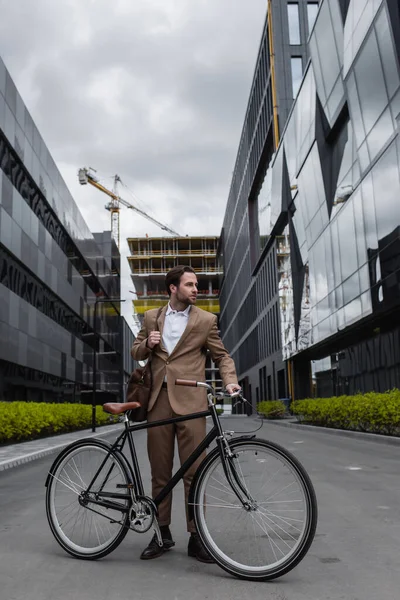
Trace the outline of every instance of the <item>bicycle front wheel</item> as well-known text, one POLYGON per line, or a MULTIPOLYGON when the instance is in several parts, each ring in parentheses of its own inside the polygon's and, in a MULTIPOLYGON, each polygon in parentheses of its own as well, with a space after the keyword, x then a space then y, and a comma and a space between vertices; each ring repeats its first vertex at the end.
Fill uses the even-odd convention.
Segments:
POLYGON ((296 566, 305 555, 313 540, 317 522, 317 504, 313 486, 305 470, 296 458, 279 446, 266 440, 234 440, 229 444, 232 454, 231 467, 247 494, 253 500, 251 508, 244 508, 226 478, 220 454, 215 453, 205 460, 194 481, 193 498, 195 523, 203 543, 216 562, 224 569, 237 577, 252 580, 269 580, 283 575, 296 566))
POLYGON ((117 453, 109 453, 107 445, 98 440, 87 440, 66 449, 56 460, 51 469, 46 492, 46 509, 49 525, 58 543, 72 556, 83 559, 98 559, 112 551, 121 543, 129 528, 129 507, 131 503, 127 496, 129 480, 125 466, 117 453), (112 502, 112 507, 105 507, 97 502, 102 500, 112 502))

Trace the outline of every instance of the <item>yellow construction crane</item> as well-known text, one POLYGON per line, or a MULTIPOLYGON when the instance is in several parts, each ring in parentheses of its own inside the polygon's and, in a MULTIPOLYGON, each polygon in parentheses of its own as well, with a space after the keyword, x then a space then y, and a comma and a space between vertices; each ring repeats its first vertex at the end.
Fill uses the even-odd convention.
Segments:
POLYGON ((111 212, 111 229, 112 235, 119 249, 120 246, 120 224, 119 220, 120 204, 121 204, 135 211, 142 216, 158 226, 163 230, 168 232, 174 236, 181 237, 178 233, 168 227, 150 216, 148 214, 119 196, 117 186, 121 180, 118 175, 114 175, 114 190, 112 191, 108 189, 100 183, 98 179, 94 174, 95 171, 92 167, 79 169, 78 174, 79 181, 81 185, 91 184, 98 189, 108 195, 111 199, 109 203, 105 205, 105 208, 111 212))

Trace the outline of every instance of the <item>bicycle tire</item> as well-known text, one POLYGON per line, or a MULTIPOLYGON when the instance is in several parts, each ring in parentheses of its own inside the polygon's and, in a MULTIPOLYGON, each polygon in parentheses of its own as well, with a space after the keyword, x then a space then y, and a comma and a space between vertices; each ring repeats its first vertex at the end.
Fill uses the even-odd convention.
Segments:
POLYGON ((234 456, 235 467, 240 480, 255 500, 257 508, 253 510, 246 510, 233 492, 224 472, 221 457, 217 448, 201 464, 194 478, 191 497, 193 501, 192 509, 197 530, 205 547, 220 567, 238 578, 256 581, 265 581, 280 577, 294 568, 305 556, 313 540, 317 524, 317 502, 314 489, 306 470, 293 455, 275 443, 255 438, 251 440, 233 440, 228 444, 234 456), (269 470, 269 480, 264 480, 260 475, 264 468, 269 470), (293 477, 293 482, 286 483, 285 473, 293 477), (286 488, 290 500, 282 498, 286 488), (232 524, 225 526, 225 521, 233 518, 232 524), (304 512, 304 524, 301 518, 304 512))
MULTIPOLYGON (((91 482, 97 470, 109 452, 109 444, 100 440, 91 439, 72 444, 60 453, 52 465, 47 482, 46 499, 46 512, 51 531, 62 548, 77 559, 94 560, 104 557, 115 549, 123 540, 129 529, 129 511, 131 500, 125 499, 117 500, 121 505, 121 511, 107 508, 89 502, 87 506, 82 505, 79 500, 81 494, 91 482)), ((94 491, 126 491, 127 487, 117 488, 118 483, 126 487, 130 480, 123 456, 119 456, 118 451, 112 451, 92 487, 94 491)))

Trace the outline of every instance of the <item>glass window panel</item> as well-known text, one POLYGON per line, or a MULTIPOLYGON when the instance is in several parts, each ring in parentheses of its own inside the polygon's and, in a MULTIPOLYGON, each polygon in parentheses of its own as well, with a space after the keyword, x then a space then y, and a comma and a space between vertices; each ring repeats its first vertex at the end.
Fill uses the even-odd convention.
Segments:
POLYGON ((360 288, 359 275, 357 271, 356 273, 346 280, 343 284, 343 296, 344 304, 346 304, 355 298, 355 297, 360 295, 360 288))
POLYGON ((356 87, 354 75, 352 74, 348 77, 347 87, 349 106, 349 110, 354 133, 356 140, 356 148, 360 147, 363 142, 365 138, 365 132, 364 127, 358 95, 356 87))
POLYGON ((387 16, 386 7, 384 7, 375 23, 377 38, 382 60, 384 73, 389 96, 390 98, 397 89, 400 83, 399 74, 395 51, 394 43, 387 16))
POLYGON ((360 297, 358 297, 344 307, 346 324, 349 324, 357 320, 362 316, 361 301, 360 297))
POLYGON ((365 316, 372 313, 372 306, 371 295, 369 291, 362 294, 361 297, 362 315, 365 316))
MULTIPOLYGON (((328 292, 328 285, 325 255, 325 248, 322 237, 320 237, 314 246, 310 254, 314 257, 313 264, 315 282, 315 301, 318 302, 327 296, 328 292)), ((310 269, 311 271, 311 264, 310 269)))
POLYGON ((333 260, 334 274, 335 286, 340 285, 343 279, 341 273, 340 250, 339 244, 338 223, 337 219, 332 222, 331 228, 332 240, 332 250, 333 260))
POLYGON ((300 44, 300 34, 299 11, 299 7, 298 3, 289 3, 287 6, 288 17, 289 33, 289 40, 290 44, 295 45, 300 44))
POLYGON ((392 232, 400 223, 400 188, 399 173, 396 147, 393 143, 387 151, 374 167, 372 173, 377 225, 378 239, 380 240, 392 232))
POLYGON ((343 59, 344 37, 344 31, 342 15, 340 5, 340 0, 332 0, 334 1, 328 2, 331 15, 331 20, 335 38, 339 61, 341 68, 343 65, 343 59))
POLYGON ((322 239, 324 244, 325 250, 325 261, 327 274, 328 290, 330 293, 334 288, 333 260, 331 240, 331 232, 329 227, 324 232, 322 239))
POLYGON ((281 213, 282 201, 282 194, 283 172, 283 145, 278 150, 272 169, 271 203, 271 227, 274 226, 281 213))
POLYGON ((15 118, 7 104, 5 104, 5 125, 4 132, 7 138, 12 145, 14 145, 15 133, 15 127, 16 125, 15 118))
POLYGON ((296 206, 296 211, 293 216, 293 218, 292 218, 297 237, 298 243, 301 248, 304 243, 306 238, 305 237, 305 232, 302 215, 300 209, 299 211, 296 206))
POLYGON ((369 154, 368 146, 366 141, 359 147, 358 152, 358 154, 360 166, 362 172, 366 170, 369 166, 371 162, 369 154))
POLYGON ((354 69, 358 92, 366 133, 368 134, 387 104, 388 100, 383 75, 375 32, 371 30, 369 37, 364 45, 356 62, 354 69))
POLYGON ((2 94, 0 92, 0 127, 3 131, 5 127, 5 100, 2 94))
POLYGON ((343 289, 342 284, 335 289, 335 298, 338 309, 343 306, 343 289))
POLYGON ((293 98, 296 98, 302 79, 303 72, 302 63, 302 57, 291 57, 291 66, 292 82, 293 98))
POLYGON ((375 209, 374 194, 371 173, 363 181, 361 187, 362 191, 363 209, 365 233, 365 237, 367 246, 367 249, 378 249, 378 241, 375 209))
POLYGON ((318 7, 319 9, 318 3, 314 3, 308 2, 307 5, 307 14, 308 26, 309 32, 311 32, 314 26, 315 21, 318 13, 318 7))
POLYGON ((296 116, 296 110, 293 110, 287 125, 283 141, 284 145, 287 166, 288 168, 289 180, 292 185, 295 180, 297 173, 296 169, 297 165, 297 139, 296 116))
POLYGON ((340 71, 340 66, 331 19, 328 2, 324 2, 321 7, 319 12, 318 21, 315 26, 314 32, 320 57, 321 69, 326 95, 329 97, 340 71))
POLYGON ((350 276, 358 267, 356 242, 355 239, 355 229, 353 208, 351 202, 343 207, 338 216, 337 220, 339 237, 341 260, 341 269, 343 280, 350 276))
POLYGON ((272 171, 270 167, 266 174, 258 196, 258 219, 260 238, 260 250, 264 247, 271 230, 271 187, 272 171))
POLYGON ((364 264, 359 271, 360 287, 360 292, 362 293, 370 289, 370 282, 369 269, 368 264, 364 264))
POLYGON ((324 107, 327 98, 324 85, 324 81, 322 75, 322 71, 319 54, 316 41, 316 36, 314 32, 310 39, 309 44, 309 48, 313 66, 316 84, 316 88, 321 102, 324 107))
POLYGON ((315 133, 316 96, 316 90, 312 64, 310 64, 302 84, 295 107, 296 114, 297 136, 297 161, 298 167, 300 167, 309 151, 313 142, 315 133))
POLYGON ((358 260, 358 265, 360 266, 367 262, 367 254, 365 233, 363 212, 361 190, 359 187, 354 194, 352 199, 354 211, 354 215, 356 234, 356 241, 358 260))
MULTIPOLYGON (((393 120, 399 128, 400 130, 400 89, 395 95, 391 102, 391 108, 393 120)), ((0 97, 0 108, 1 106, 1 95, 0 97)))
POLYGON ((4 64, 1 58, 0 59, 0 93, 4 96, 5 96, 6 78, 6 69, 4 64))
POLYGON ((392 135, 394 132, 394 128, 391 114, 389 106, 384 112, 368 136, 367 141, 371 163, 392 135))
POLYGON ((21 227, 22 221, 22 203, 26 203, 25 202, 21 197, 15 188, 13 188, 12 193, 12 217, 16 223, 18 223, 21 227))
POLYGON ((344 100, 345 95, 343 83, 341 76, 339 75, 335 85, 331 94, 328 101, 327 105, 329 116, 330 124, 333 124, 334 121, 339 108, 342 104, 344 100))

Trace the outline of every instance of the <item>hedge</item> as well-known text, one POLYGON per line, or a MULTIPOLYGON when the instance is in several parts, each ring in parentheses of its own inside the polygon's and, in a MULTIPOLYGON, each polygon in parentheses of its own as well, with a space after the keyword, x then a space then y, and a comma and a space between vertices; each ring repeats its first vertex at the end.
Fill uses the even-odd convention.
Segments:
POLYGON ((352 396, 345 396, 298 400, 293 402, 291 408, 293 413, 300 422, 325 427, 391 435, 400 435, 400 390, 394 389, 384 393, 371 392, 352 396))
MULTIPOLYGON (((92 405, 24 402, 0 402, 0 444, 26 441, 87 428, 91 426, 92 412, 92 405)), ((118 418, 105 413, 101 406, 96 406, 96 425, 104 425, 117 422, 118 418)))
POLYGON ((284 402, 277 400, 279 401, 262 401, 257 404, 257 412, 264 417, 271 419, 276 419, 283 418, 286 412, 286 408, 284 402))

